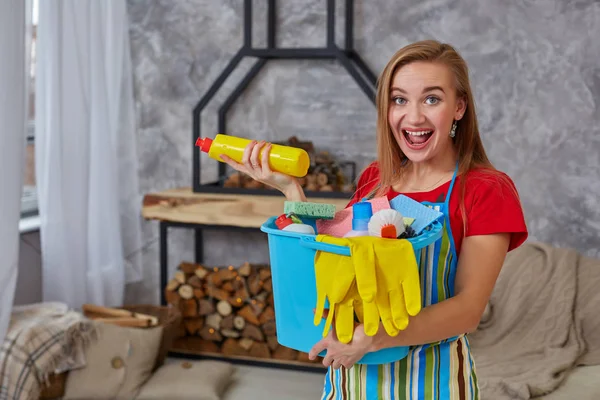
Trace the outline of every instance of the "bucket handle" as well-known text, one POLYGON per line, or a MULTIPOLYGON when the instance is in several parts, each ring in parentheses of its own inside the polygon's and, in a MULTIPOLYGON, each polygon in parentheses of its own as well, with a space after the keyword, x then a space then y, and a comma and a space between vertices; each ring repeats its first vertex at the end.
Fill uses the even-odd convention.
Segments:
POLYGON ((323 243, 321 242, 316 242, 315 237, 309 236, 302 236, 300 239, 300 244, 304 247, 336 254, 345 256, 349 256, 351 255, 349 247, 323 243))

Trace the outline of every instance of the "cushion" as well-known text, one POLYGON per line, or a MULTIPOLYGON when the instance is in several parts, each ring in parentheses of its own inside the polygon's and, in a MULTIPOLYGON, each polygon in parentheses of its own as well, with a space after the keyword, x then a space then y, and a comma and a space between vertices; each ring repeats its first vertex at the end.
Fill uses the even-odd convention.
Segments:
POLYGON ((158 352, 161 341, 163 330, 162 326, 147 329, 123 327, 98 322, 98 335, 97 340, 90 344, 85 353, 86 363, 85 367, 70 372, 66 383, 64 400, 77 399, 133 399, 138 393, 140 388, 148 379, 151 375, 158 352))
POLYGON ((136 400, 219 400, 230 382, 234 371, 233 365, 221 361, 204 360, 200 361, 168 362, 159 368, 142 388, 136 400))

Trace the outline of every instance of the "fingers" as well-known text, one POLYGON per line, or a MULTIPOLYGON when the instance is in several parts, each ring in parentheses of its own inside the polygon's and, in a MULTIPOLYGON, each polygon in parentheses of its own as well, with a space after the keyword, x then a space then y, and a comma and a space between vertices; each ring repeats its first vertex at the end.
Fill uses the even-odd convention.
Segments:
POLYGON ((261 141, 254 145, 250 155, 250 160, 251 168, 257 173, 262 173, 262 168, 261 166, 259 156, 260 158, 260 152, 263 147, 265 143, 264 141, 261 141))
POLYGON ((391 295, 390 297, 385 293, 378 294, 378 307, 381 320, 384 328, 387 334, 392 337, 398 335, 398 329, 395 325, 393 317, 393 309, 398 306, 391 301, 391 295))
POLYGON ((308 355, 310 360, 314 360, 319 354, 327 348, 327 344, 326 339, 322 339, 313 346, 308 355))
POLYGON ((272 144, 268 143, 264 148, 261 158, 261 167, 263 175, 264 176, 269 176, 272 172, 269 163, 269 158, 270 152, 272 148, 272 144))

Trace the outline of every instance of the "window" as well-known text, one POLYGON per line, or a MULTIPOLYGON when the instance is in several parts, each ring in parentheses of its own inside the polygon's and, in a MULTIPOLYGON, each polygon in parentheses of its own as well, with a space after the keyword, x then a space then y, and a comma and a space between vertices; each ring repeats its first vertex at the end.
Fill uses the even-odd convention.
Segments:
POLYGON ((26 143, 25 162, 23 182, 23 190, 21 200, 21 219, 38 215, 38 208, 35 173, 35 69, 36 71, 35 55, 37 32, 38 10, 38 0, 33 0, 32 9, 32 30, 31 59, 29 91, 28 110, 28 127, 25 139, 26 143))

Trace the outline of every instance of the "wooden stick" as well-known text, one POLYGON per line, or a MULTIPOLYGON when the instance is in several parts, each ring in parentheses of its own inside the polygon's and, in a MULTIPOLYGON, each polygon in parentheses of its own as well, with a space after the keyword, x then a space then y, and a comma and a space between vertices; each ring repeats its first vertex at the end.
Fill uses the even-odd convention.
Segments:
POLYGON ((158 323, 158 318, 150 315, 134 312, 122 309, 110 308, 96 305, 92 304, 85 304, 81 307, 83 312, 90 312, 95 314, 108 316, 115 317, 128 317, 137 318, 143 320, 150 320, 152 326, 157 325, 158 323))
POLYGON ((112 317, 110 318, 97 318, 93 320, 96 321, 116 325, 124 327, 151 327, 151 321, 134 317, 112 317))

